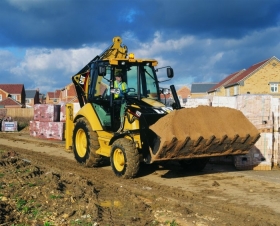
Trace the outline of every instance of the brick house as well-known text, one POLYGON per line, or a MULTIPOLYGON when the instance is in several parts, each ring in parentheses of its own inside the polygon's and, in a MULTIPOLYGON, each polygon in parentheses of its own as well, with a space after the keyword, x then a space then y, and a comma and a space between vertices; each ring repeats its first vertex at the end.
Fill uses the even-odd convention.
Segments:
POLYGON ((231 74, 224 79, 215 86, 209 90, 208 89, 208 94, 212 95, 221 96, 234 96, 242 94, 268 94, 276 97, 280 97, 279 85, 280 83, 280 61, 274 56, 270 58, 261 62, 255 64, 246 69, 241 70, 231 74))
POLYGON ((188 97, 190 96, 191 92, 189 88, 185 86, 181 87, 181 88, 177 90, 177 94, 180 101, 181 99, 181 102, 185 103, 188 97))
POLYGON ((68 103, 73 103, 78 102, 78 101, 75 88, 73 83, 70 83, 60 90, 56 90, 55 92, 47 92, 45 102, 47 104, 51 104, 68 103))
POLYGON ((71 83, 67 85, 62 89, 61 88, 60 97, 60 101, 66 103, 72 102, 70 103, 78 102, 76 91, 73 83, 71 83))
MULTIPOLYGON (((178 96, 178 97, 181 102, 182 103, 186 102, 187 99, 190 95, 190 89, 186 86, 181 87, 180 89, 176 90, 176 92, 178 96)), ((168 106, 170 106, 174 101, 173 96, 170 90, 170 93, 165 95, 164 94, 160 94, 160 98, 162 102, 166 104, 168 106)))
MULTIPOLYGON (((26 95, 25 89, 23 84, 0 84, 0 101, 4 101, 5 99, 10 98, 14 100, 20 104, 22 106, 20 107, 25 107, 25 103, 26 95)), ((7 100, 6 105, 4 106, 8 106, 10 102, 13 105, 10 100, 7 100)))
POLYGON ((56 104, 60 103, 61 99, 60 101, 61 90, 57 90, 54 92, 47 92, 46 97, 46 104, 56 104))
POLYGON ((0 108, 22 108, 25 106, 23 105, 19 102, 10 97, 8 97, 4 99, 5 100, 0 101, 0 108))
POLYGON ((35 103, 36 104, 37 104, 41 103, 40 98, 40 96, 39 89, 35 89, 37 90, 26 90, 26 106, 33 107, 35 103))

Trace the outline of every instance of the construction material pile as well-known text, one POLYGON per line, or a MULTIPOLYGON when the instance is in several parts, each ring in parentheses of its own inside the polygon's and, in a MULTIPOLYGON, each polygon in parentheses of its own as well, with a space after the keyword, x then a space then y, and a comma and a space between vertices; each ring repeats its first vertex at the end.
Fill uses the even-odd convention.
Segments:
POLYGON ((171 112, 171 113, 160 119, 153 125, 149 127, 157 136, 153 149, 152 157, 152 161, 176 158, 180 159, 189 158, 206 157, 226 155, 246 154, 259 138, 260 134, 253 124, 244 116, 242 112, 231 108, 221 107, 199 106, 196 108, 185 108, 171 112))

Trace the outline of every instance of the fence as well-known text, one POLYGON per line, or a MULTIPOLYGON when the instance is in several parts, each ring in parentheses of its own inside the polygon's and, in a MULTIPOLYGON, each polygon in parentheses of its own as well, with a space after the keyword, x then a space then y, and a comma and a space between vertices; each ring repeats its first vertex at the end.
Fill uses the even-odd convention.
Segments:
POLYGON ((15 117, 32 118, 34 117, 34 109, 32 108, 7 108, 5 109, 0 109, 0 119, 7 116, 10 117, 15 118, 15 117))

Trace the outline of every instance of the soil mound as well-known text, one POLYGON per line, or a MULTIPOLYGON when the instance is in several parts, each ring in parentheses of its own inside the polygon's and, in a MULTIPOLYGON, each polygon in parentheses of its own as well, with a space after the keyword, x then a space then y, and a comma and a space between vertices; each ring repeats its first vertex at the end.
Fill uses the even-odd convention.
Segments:
POLYGON ((248 152, 258 139, 260 135, 258 131, 250 121, 245 117, 241 111, 225 107, 218 107, 200 106, 196 108, 185 108, 173 111, 153 124, 150 128, 156 135, 153 151, 154 159, 184 158, 214 156, 234 154, 242 154, 248 152))

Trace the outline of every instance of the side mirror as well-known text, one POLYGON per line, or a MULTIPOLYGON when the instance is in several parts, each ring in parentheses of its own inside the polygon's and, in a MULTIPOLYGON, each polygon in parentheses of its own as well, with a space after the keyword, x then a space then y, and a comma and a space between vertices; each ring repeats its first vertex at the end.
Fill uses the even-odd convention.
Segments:
POLYGON ((173 69, 170 67, 168 67, 167 70, 167 77, 169 78, 173 78, 174 74, 173 69))
POLYGON ((99 66, 98 69, 98 75, 101 76, 105 76, 106 74, 106 67, 102 66, 99 66))

